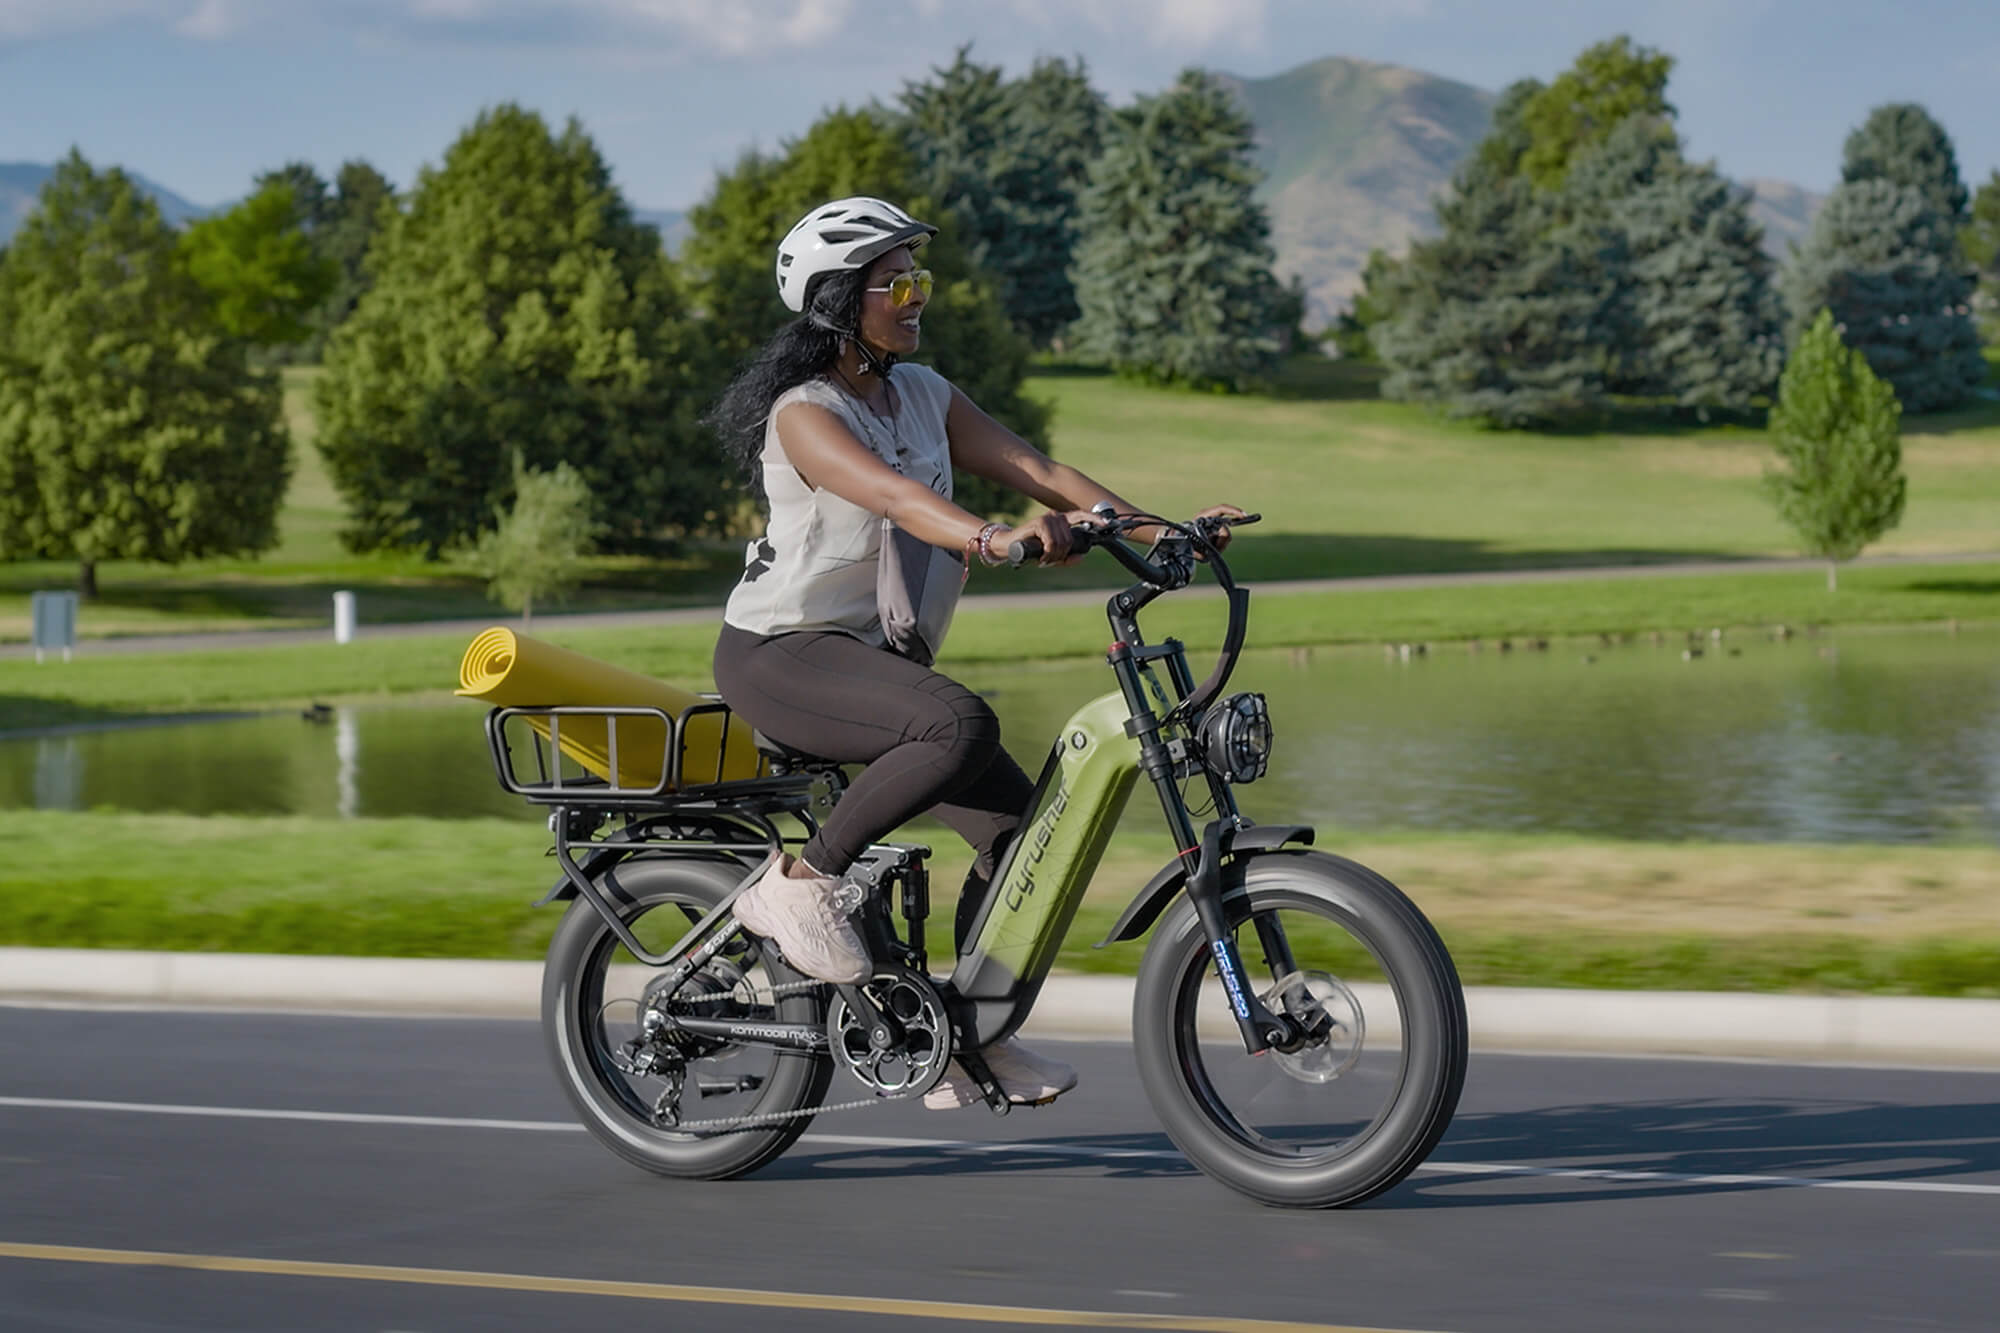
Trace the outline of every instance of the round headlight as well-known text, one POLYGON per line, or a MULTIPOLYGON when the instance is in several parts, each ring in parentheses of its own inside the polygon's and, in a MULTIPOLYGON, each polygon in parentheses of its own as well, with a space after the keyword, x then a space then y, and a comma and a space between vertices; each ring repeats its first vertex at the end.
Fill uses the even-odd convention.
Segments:
POLYGON ((1251 782, 1264 775, 1268 768, 1273 735, 1264 696, 1256 693, 1240 693, 1217 702, 1205 714, 1199 731, 1204 761, 1211 771, 1231 783, 1251 782))

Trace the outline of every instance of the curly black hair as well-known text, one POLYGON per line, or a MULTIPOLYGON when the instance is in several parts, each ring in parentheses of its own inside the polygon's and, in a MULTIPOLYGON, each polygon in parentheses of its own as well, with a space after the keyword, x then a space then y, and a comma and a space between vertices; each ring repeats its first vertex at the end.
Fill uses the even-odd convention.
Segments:
POLYGON ((727 454, 752 480, 758 479, 766 425, 773 403, 786 391, 828 371, 835 364, 849 331, 858 328, 867 269, 836 270, 816 276, 806 291, 806 313, 781 327, 734 377, 703 420, 719 437, 727 454))

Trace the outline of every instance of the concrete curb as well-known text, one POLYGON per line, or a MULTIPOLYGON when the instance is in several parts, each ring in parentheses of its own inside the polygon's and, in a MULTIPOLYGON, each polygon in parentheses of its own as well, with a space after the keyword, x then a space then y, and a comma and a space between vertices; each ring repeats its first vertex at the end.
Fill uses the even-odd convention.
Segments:
MULTIPOLYGON (((1839 1062, 1930 1064, 2000 1068, 2000 1000, 1607 991, 1474 987, 1466 991, 1473 1049, 1758 1057, 1839 1062)), ((523 1018, 538 1014, 541 964, 521 961, 403 959, 22 948, 0 949, 0 1002, 109 1004, 142 1007, 201 1007, 523 1018)), ((1049 979, 1026 1031, 1040 1036, 1130 1039, 1133 980, 1126 976, 1057 975, 1049 979)), ((1382 987, 1356 986, 1373 1038, 1394 1038, 1393 1011, 1382 987)))

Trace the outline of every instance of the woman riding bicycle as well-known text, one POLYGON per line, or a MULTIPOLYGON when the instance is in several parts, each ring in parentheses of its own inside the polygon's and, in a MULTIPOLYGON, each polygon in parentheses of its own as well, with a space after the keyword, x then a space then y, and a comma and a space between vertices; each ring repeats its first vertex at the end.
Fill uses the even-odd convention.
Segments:
MULTIPOLYGON (((928 667, 964 571, 924 579, 937 550, 995 565, 1013 540, 1039 537, 1045 566, 1064 563, 1072 530, 1101 502, 1129 514, 1133 506, 1071 466, 1053 461, 999 423, 929 367, 899 361, 915 351, 932 280, 913 255, 938 230, 879 199, 852 196, 814 208, 782 239, 775 264, 781 297, 800 317, 781 328, 730 385, 710 416, 734 458, 760 481, 771 512, 765 536, 749 544, 744 574, 729 599, 714 659, 716 686, 729 706, 774 741, 824 759, 867 765, 799 856, 777 856, 735 903, 738 922, 776 943, 792 966, 817 980, 854 983, 870 975, 871 959, 837 896, 842 875, 867 847, 918 814, 931 812, 965 838, 976 854, 956 915, 961 942, 1002 853, 1027 812, 1034 785, 1002 747, 994 712, 973 691, 928 667), (1049 510, 1017 528, 985 521, 951 502, 953 466, 1020 492, 1049 510), (885 617, 884 588, 916 588, 909 618, 885 617)), ((981 1052, 999 1085, 1016 1102, 1042 1102, 1076 1086, 1076 1072, 1007 1040, 981 1052)), ((946 1109, 980 1100, 978 1087, 954 1061, 925 1104, 946 1109)), ((1217 506, 1208 515, 1241 516, 1232 506, 1217 506)))

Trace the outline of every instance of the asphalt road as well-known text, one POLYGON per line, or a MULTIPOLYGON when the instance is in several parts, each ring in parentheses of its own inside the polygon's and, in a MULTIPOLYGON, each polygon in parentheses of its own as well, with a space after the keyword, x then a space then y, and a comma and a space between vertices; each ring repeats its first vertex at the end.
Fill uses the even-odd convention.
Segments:
POLYGON ((824 1117, 789 1155, 754 1178, 720 1185, 661 1181, 625 1167, 572 1125, 544 1064, 537 1030, 527 1022, 0 1008, 0 1330, 557 1330, 591 1328, 929 1329, 1027 1325, 1249 1329, 1241 1320, 1293 1321, 1289 1326, 1426 1331, 1994 1329, 2000 1304, 2000 1074, 1601 1058, 1475 1057, 1458 1121, 1428 1166, 1392 1193, 1358 1210, 1307 1214, 1260 1209, 1193 1173, 1156 1129, 1125 1047, 1066 1044, 1085 1084, 1053 1107, 1006 1117, 899 1107, 824 1117))

